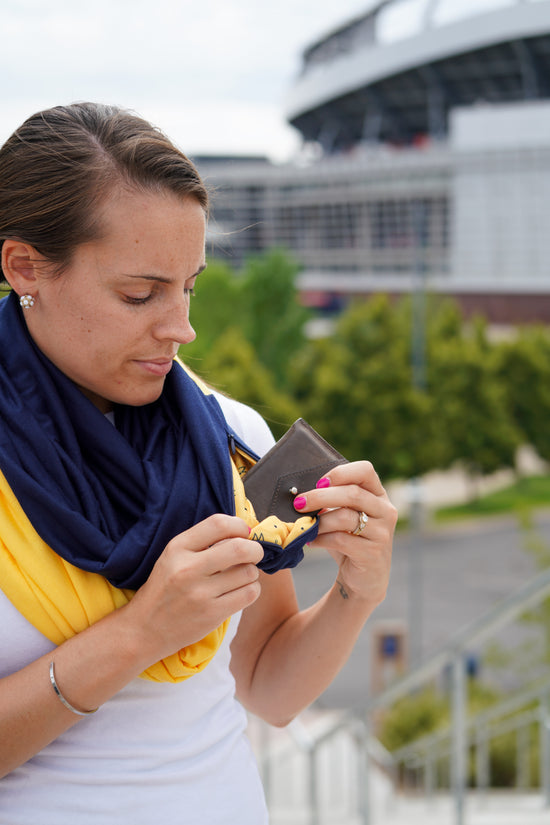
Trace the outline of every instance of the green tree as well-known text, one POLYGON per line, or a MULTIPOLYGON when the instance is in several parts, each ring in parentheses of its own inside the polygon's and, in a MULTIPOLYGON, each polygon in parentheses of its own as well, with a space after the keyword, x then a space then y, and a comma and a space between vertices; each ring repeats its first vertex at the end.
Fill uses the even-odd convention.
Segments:
POLYGON ((298 270, 296 263, 282 250, 272 250, 261 257, 250 259, 241 273, 235 273, 230 267, 217 262, 209 263, 207 270, 198 277, 196 285, 196 297, 192 299, 190 317, 197 334, 196 340, 182 348, 180 353, 190 365, 200 371, 202 362, 228 331, 234 328, 240 330, 241 336, 252 346, 256 359, 270 372, 277 387, 282 390, 287 384, 287 361, 305 344, 304 325, 311 314, 299 302, 295 281, 298 270))
POLYGON ((449 704, 446 697, 440 692, 431 687, 427 687, 422 690, 400 699, 384 713, 379 733, 380 740, 388 750, 392 751, 404 746, 417 739, 449 724, 450 714, 449 704))
POLYGON ((251 345, 244 337, 239 329, 231 327, 215 342, 198 367, 190 364, 206 382, 220 391, 256 409, 268 423, 275 437, 279 438, 300 414, 293 402, 276 388, 271 373, 259 362, 251 345))
POLYGON ((413 385, 410 361, 410 314, 407 307, 394 307, 386 296, 378 296, 370 300, 352 305, 341 317, 331 338, 313 342, 293 359, 291 370, 293 392, 311 423, 349 459, 369 458, 383 478, 405 477, 434 467, 433 442, 428 436, 431 425, 430 399, 413 385))
POLYGON ((542 459, 550 460, 550 427, 548 423, 550 419, 550 332, 543 327, 523 328, 516 338, 502 343, 496 348, 496 369, 505 391, 505 400, 509 413, 521 432, 523 441, 532 445, 542 459))
POLYGON ((273 374, 276 384, 280 387, 288 386, 287 371, 288 360, 305 344, 304 326, 310 315, 309 311, 300 304, 295 283, 299 265, 285 252, 275 248, 263 256, 248 260, 239 279, 239 292, 242 304, 241 321, 243 334, 253 347, 258 359, 273 374))
MULTIPOLYGON (((463 327, 459 333, 454 323, 441 325, 440 329, 447 329, 447 335, 431 335, 428 346, 428 391, 437 411, 436 425, 441 435, 439 443, 446 446, 442 467, 461 460, 473 476, 492 472, 502 467, 514 467, 515 456, 520 440, 519 433, 508 411, 504 387, 496 369, 494 358, 482 324, 478 321, 471 330, 463 327)), ((446 311, 448 323, 451 316, 446 311)))
POLYGON ((226 330, 240 325, 241 319, 239 286, 231 269, 223 264, 213 261, 197 279, 195 287, 195 296, 191 299, 190 320, 197 334, 196 340, 180 348, 180 355, 192 366, 198 367, 213 345, 226 330))
MULTIPOLYGON (((466 326, 455 303, 427 298, 425 338, 425 385, 414 378, 412 366, 412 300, 393 302, 383 295, 352 304, 337 320, 333 335, 313 342, 304 340, 304 325, 309 313, 299 304, 295 284, 297 266, 285 253, 275 250, 261 258, 250 260, 239 276, 223 265, 213 264, 197 281, 197 296, 192 302, 191 319, 198 332, 197 341, 183 348, 183 356, 192 368, 235 397, 254 406, 272 422, 277 435, 300 414, 350 459, 370 458, 383 478, 412 477, 462 460, 473 475, 513 465, 521 431, 545 455, 550 453, 550 437, 543 426, 550 403, 550 381, 541 379, 543 358, 535 358, 536 346, 523 344, 524 351, 500 349, 498 359, 481 320, 466 326), (516 399, 508 373, 518 379, 524 364, 529 364, 530 385, 516 399), (529 403, 529 392, 538 392, 536 405, 529 403)), ((550 336, 539 347, 550 365, 550 336)))

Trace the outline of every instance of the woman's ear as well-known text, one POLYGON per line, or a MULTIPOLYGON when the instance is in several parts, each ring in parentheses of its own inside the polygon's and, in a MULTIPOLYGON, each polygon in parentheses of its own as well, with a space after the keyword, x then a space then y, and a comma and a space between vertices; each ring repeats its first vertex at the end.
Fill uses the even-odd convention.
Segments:
POLYGON ((3 241, 1 259, 3 276, 16 293, 21 295, 36 289, 38 278, 37 266, 43 263, 43 259, 31 245, 17 240, 8 239, 3 241))

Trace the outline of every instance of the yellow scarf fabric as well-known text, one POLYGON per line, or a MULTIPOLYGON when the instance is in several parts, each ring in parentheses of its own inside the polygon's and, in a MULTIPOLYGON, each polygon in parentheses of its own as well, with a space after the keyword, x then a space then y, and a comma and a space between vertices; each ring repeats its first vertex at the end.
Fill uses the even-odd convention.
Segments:
MULTIPOLYGON (((102 576, 79 569, 58 556, 38 535, 17 501, 4 476, 0 472, 0 579, 4 592, 19 612, 49 640, 58 645, 90 626, 114 610, 128 603, 133 595, 133 591, 117 589, 102 576)), ((178 682, 202 670, 212 659, 222 641, 229 623, 229 619, 200 641, 177 652, 150 667, 142 674, 143 678, 158 682, 178 682)))

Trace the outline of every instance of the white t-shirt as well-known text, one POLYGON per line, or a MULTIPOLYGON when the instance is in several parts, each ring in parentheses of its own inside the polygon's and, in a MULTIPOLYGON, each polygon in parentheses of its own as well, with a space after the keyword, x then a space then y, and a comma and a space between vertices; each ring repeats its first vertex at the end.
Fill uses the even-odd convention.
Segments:
MULTIPOLYGON (((245 733, 247 715, 234 697, 235 684, 229 669, 231 641, 237 631, 239 616, 234 616, 221 646, 211 663, 201 672, 179 684, 159 684, 136 678, 91 716, 86 717, 19 768, 0 780, 0 825, 149 825, 158 821, 178 825, 262 825, 268 822, 264 796, 255 760, 245 733)), ((0 590, 0 677, 10 674, 53 649, 54 645, 22 617, 0 590)), ((219 400, 230 426, 260 455, 273 444, 273 438, 263 419, 251 409, 219 395, 219 400)))

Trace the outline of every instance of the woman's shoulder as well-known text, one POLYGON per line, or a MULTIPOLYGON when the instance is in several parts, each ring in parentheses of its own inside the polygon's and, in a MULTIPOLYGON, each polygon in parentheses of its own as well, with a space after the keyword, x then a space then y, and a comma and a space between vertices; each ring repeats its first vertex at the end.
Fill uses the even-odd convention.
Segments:
POLYGON ((275 440, 267 424, 260 414, 252 408, 220 393, 213 392, 219 403, 226 420, 229 425, 246 444, 259 455, 262 455, 273 446, 275 440))

